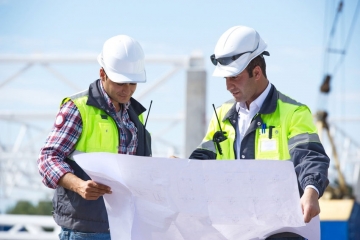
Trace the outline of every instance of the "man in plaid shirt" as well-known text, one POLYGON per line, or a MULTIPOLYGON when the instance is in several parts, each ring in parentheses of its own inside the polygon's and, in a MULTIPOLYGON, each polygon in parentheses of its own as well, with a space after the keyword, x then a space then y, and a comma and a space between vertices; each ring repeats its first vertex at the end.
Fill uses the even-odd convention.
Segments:
POLYGON ((52 130, 40 152, 38 163, 39 171, 44 183, 47 187, 56 189, 53 200, 53 215, 55 220, 62 228, 59 239, 110 239, 110 232, 107 215, 103 199, 103 194, 111 194, 111 189, 107 186, 92 181, 86 173, 73 161, 72 154, 76 152, 108 152, 144 156, 151 156, 151 138, 144 126, 142 114, 146 109, 132 97, 139 82, 146 82, 146 76, 144 64, 144 53, 139 43, 127 35, 118 35, 107 40, 104 44, 102 52, 98 57, 98 61, 101 66, 100 71, 100 79, 90 84, 89 89, 64 99, 52 130))

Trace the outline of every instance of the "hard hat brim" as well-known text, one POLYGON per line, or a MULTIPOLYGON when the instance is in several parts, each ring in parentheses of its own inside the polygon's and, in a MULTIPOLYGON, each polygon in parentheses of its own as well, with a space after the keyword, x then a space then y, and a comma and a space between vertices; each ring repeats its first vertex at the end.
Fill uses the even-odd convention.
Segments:
POLYGON ((257 56, 253 56, 251 59, 251 55, 248 57, 241 57, 228 65, 222 65, 219 63, 217 64, 213 73, 213 76, 218 77, 232 77, 237 75, 241 73, 247 66, 252 59, 256 57, 257 56))
POLYGON ((105 71, 111 81, 118 83, 145 83, 146 81, 146 73, 144 70, 143 72, 139 74, 121 73, 117 73, 107 68, 105 63, 103 61, 102 54, 100 53, 97 58, 97 60, 101 67, 104 68, 105 71))
POLYGON ((228 65, 222 65, 219 63, 217 64, 213 73, 213 76, 218 77, 231 77, 235 76, 239 74, 245 69, 247 65, 245 66, 247 59, 239 59, 235 61, 228 65))
POLYGON ((255 52, 251 54, 248 54, 248 56, 242 56, 228 65, 222 65, 218 62, 213 73, 213 76, 218 77, 232 77, 237 75, 241 73, 248 65, 253 59, 263 53, 267 46, 265 43, 262 47, 255 52))

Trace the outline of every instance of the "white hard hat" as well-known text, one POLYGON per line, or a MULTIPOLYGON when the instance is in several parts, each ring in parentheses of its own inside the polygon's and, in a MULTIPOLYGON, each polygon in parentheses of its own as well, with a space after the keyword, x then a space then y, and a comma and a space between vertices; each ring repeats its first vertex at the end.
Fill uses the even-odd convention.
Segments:
POLYGON ((253 29, 245 26, 236 26, 229 29, 224 33, 222 35, 218 41, 215 48, 214 53, 210 58, 213 63, 216 67, 213 73, 213 76, 222 77, 230 77, 235 76, 242 72, 246 68, 250 61, 259 55, 269 55, 268 51, 263 51, 266 49, 267 45, 261 38, 259 34, 253 29))
POLYGON ((146 76, 144 60, 144 53, 139 43, 134 39, 128 36, 124 35, 119 35, 113 37, 109 39, 104 43, 102 52, 99 54, 97 59, 99 63, 104 69, 109 78, 114 82, 119 83, 137 83, 146 82, 146 76))

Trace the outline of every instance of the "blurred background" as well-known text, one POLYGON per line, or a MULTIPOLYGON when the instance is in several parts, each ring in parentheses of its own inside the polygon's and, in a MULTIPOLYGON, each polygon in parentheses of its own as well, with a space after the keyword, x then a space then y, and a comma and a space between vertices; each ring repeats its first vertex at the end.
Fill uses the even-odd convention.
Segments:
MULTIPOLYGON (((147 84, 139 84, 134 95, 147 109, 153 100, 146 127, 153 135, 153 155, 159 157, 174 155, 184 158, 188 157, 187 147, 196 147, 202 139, 193 139, 187 128, 193 120, 186 115, 192 105, 193 97, 199 95, 204 99, 203 110, 197 134, 204 132, 213 113, 212 103, 217 107, 232 97, 226 89, 224 78, 211 77, 214 67, 209 60, 218 39, 228 28, 239 24, 255 28, 267 43, 270 56, 266 58, 268 79, 283 93, 310 107, 318 124, 327 153, 339 161, 332 161, 329 175, 334 189, 340 186, 339 170, 351 192, 347 196, 353 197, 353 190, 359 180, 360 91, 360 38, 359 1, 349 0, 290 1, 286 0, 220 1, 191 0, 171 1, 119 1, 80 0, 76 1, 0 0, 0 200, 0 210, 1 214, 15 212, 20 202, 27 209, 33 208, 46 210, 53 192, 42 185, 36 163, 38 154, 54 122, 61 100, 65 97, 82 90, 99 77, 99 66, 96 60, 105 40, 119 34, 126 34, 138 40, 143 47, 146 57, 147 84), (192 85, 192 71, 200 71, 202 86, 192 85), (195 87, 195 91, 189 91, 189 87, 195 87), (328 116, 324 121, 324 111, 328 116)), ((340 191, 339 198, 347 194, 340 191)))

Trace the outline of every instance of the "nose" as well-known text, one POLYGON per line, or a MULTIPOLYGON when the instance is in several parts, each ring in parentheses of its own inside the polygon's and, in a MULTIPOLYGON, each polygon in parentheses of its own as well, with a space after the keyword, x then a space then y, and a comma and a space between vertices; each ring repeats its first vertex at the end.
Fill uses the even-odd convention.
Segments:
POLYGON ((126 93, 126 94, 130 92, 130 84, 126 83, 128 84, 124 84, 122 87, 122 93, 126 93))
POLYGON ((231 91, 233 89, 234 85, 233 83, 232 85, 231 77, 226 77, 226 86, 228 91, 231 91))

